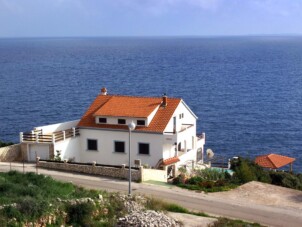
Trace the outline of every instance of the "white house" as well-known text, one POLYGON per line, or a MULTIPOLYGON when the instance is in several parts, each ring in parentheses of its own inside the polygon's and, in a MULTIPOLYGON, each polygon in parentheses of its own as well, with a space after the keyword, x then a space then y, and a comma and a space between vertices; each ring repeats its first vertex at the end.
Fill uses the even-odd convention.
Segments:
POLYGON ((165 95, 162 97, 145 97, 110 95, 107 94, 107 90, 103 88, 100 93, 92 103, 80 120, 39 127, 28 133, 20 133, 21 147, 24 158, 29 161, 34 161, 37 155, 43 159, 51 159, 56 155, 56 151, 60 151, 61 158, 78 162, 89 163, 94 161, 100 164, 119 165, 128 163, 129 141, 129 131, 128 126, 131 122, 135 123, 136 127, 131 133, 130 149, 132 158, 131 163, 138 165, 146 165, 155 168, 172 165, 177 167, 181 165, 191 165, 198 161, 203 159, 203 155, 205 139, 205 134, 196 135, 196 123, 197 117, 181 98, 169 98, 165 95))

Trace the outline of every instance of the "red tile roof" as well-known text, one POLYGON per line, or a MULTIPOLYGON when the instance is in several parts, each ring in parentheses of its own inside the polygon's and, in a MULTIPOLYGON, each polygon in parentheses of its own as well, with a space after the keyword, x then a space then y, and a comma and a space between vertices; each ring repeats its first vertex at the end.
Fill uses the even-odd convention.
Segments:
POLYGON ((174 157, 163 160, 163 165, 170 165, 178 162, 179 161, 181 160, 176 156, 174 157))
POLYGON ((267 155, 257 156, 255 160, 255 163, 262 167, 267 168, 276 169, 291 163, 295 161, 295 158, 293 158, 276 154, 269 154, 267 155))
POLYGON ((163 133, 163 132, 177 107, 182 100, 179 98, 168 98, 167 104, 166 108, 161 106, 162 100, 161 96, 157 98, 143 97, 124 96, 112 95, 98 95, 82 117, 79 123, 78 122, 78 127, 98 128, 107 129, 114 129, 129 130, 127 125, 98 124, 95 123, 95 116, 112 116, 116 117, 118 116, 122 117, 145 118, 151 114, 153 110, 159 107, 149 126, 137 126, 135 131, 143 131, 150 132, 163 133))
POLYGON ((128 117, 147 118, 160 104, 160 102, 158 98, 147 98, 135 97, 117 96, 113 96, 110 100, 100 107, 94 114, 96 116, 103 116, 124 117, 128 117))

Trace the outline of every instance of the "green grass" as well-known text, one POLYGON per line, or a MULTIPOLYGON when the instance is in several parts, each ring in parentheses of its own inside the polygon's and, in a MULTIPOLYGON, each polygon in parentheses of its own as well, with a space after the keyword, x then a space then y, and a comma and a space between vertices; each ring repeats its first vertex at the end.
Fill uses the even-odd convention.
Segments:
MULTIPOLYGON (((76 186, 70 183, 65 183, 54 180, 50 177, 28 173, 24 174, 14 171, 6 173, 0 173, 0 205, 5 207, 0 210, 0 226, 22 226, 25 222, 34 221, 49 214, 57 215, 56 222, 48 226, 57 226, 69 224, 75 226, 115 226, 117 218, 124 216, 127 212, 120 198, 113 193, 108 193, 103 191, 89 190, 76 186), (58 197, 62 200, 70 200, 80 198, 88 198, 97 199, 100 193, 104 199, 102 203, 80 203, 72 204, 59 202, 58 197)), ((203 212, 193 212, 183 207, 176 204, 166 202, 162 200, 154 198, 147 198, 147 202, 144 205, 146 209, 190 214, 203 217, 211 217, 203 212)), ((226 219, 219 219, 215 226, 261 226, 259 225, 251 225, 248 223, 226 219)))
POLYGON ((209 227, 264 227, 264 226, 257 223, 253 223, 245 222, 241 220, 235 220, 224 218, 218 218, 218 220, 209 227))

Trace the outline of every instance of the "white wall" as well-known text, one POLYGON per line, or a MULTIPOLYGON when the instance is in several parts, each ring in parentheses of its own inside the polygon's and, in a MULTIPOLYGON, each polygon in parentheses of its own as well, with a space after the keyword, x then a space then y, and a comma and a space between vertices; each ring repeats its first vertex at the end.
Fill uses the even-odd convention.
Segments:
MULTIPOLYGON (((90 162, 95 161, 98 163, 102 164, 119 165, 124 164, 128 165, 128 161, 129 137, 129 133, 124 131, 115 131, 96 129, 80 129, 80 156, 81 162, 90 162), (87 151, 87 139, 96 139, 98 142, 98 151, 87 151), (114 141, 125 141, 125 153, 120 153, 114 152, 114 141)), ((163 134, 140 133, 132 132, 131 145, 131 164, 133 165, 135 159, 140 159, 142 164, 142 165, 147 164, 150 166, 155 166, 159 159, 163 157, 163 134), (138 154, 138 142, 145 143, 150 143, 150 154, 146 155, 138 154)))
POLYGON ((62 151, 61 152, 61 159, 64 160, 68 160, 70 159, 76 162, 80 162, 80 146, 79 141, 80 143, 80 137, 71 137, 73 138, 69 138, 64 141, 60 141, 56 143, 55 142, 54 151, 54 155, 58 154, 55 152, 58 150, 62 151))
POLYGON ((164 131, 165 132, 173 132, 173 117, 176 117, 176 131, 180 131, 182 126, 182 124, 192 124, 196 125, 196 119, 189 110, 184 104, 185 103, 181 102, 180 103, 173 114, 173 116, 170 120, 164 131), (184 114, 184 118, 179 119, 181 118, 179 116, 180 114, 184 114))
POLYGON ((75 121, 71 121, 60 123, 50 125, 42 126, 35 127, 34 129, 38 130, 42 129, 43 133, 51 133, 57 131, 61 131, 72 128, 72 127, 76 127, 79 121, 80 120, 73 120, 75 121))

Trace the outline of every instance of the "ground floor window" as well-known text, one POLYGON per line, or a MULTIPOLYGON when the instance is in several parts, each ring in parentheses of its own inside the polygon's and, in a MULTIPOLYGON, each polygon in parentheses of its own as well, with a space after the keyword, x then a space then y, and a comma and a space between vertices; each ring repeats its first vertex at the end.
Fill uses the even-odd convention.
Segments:
POLYGON ((115 141, 114 144, 114 152, 125 153, 125 142, 121 141, 115 141))
POLYGON ((98 144, 96 139, 87 139, 87 150, 90 151, 97 151, 98 149, 98 144))
POLYGON ((139 154, 150 154, 150 145, 147 143, 139 143, 139 154))

